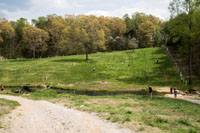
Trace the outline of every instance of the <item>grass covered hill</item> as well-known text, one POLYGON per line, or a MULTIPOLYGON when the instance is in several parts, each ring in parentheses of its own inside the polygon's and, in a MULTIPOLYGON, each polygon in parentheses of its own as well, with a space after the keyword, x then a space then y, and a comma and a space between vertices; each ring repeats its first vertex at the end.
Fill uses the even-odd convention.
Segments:
POLYGON ((134 89, 146 87, 148 84, 154 86, 161 86, 180 85, 181 83, 179 80, 178 74, 172 66, 169 59, 165 53, 164 49, 160 48, 146 48, 148 49, 131 50, 127 51, 113 52, 108 53, 108 52, 89 55, 89 62, 85 62, 85 55, 55 57, 39 59, 34 60, 30 59, 6 60, 1 60, 0 65, 0 78, 1 84, 8 86, 20 86, 25 84, 36 85, 42 85, 47 84, 53 86, 65 88, 82 89, 107 90, 134 90, 134 89), (92 70, 95 66, 95 71, 92 70), (47 75, 47 81, 45 78, 47 75))

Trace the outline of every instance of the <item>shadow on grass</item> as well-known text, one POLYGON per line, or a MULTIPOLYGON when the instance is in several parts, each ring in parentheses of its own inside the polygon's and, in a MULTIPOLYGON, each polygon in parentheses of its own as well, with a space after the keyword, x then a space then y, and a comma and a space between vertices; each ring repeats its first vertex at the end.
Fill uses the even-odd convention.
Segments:
POLYGON ((14 60, 9 60, 6 62, 17 62, 15 63, 20 62, 27 62, 36 61, 37 59, 34 60, 30 59, 24 59, 16 60, 18 59, 14 60))
MULTIPOLYGON (((62 59, 58 60, 52 60, 52 62, 64 63, 67 62, 65 63, 69 62, 80 63, 88 62, 84 59, 62 59)), ((96 61, 90 60, 89 59, 88 63, 93 63, 96 61)))
MULTIPOLYGON (((82 95, 93 96, 109 96, 116 95, 131 94, 140 95, 147 96, 150 94, 146 91, 144 90, 146 89, 139 90, 135 90, 123 91, 125 90, 118 91, 120 90, 116 91, 102 90, 91 90, 85 89, 81 90, 71 89, 66 89, 54 87, 51 87, 51 89, 55 91, 59 94, 65 93, 70 94, 82 95)), ((163 95, 163 94, 155 92, 154 91, 154 95, 163 95)))

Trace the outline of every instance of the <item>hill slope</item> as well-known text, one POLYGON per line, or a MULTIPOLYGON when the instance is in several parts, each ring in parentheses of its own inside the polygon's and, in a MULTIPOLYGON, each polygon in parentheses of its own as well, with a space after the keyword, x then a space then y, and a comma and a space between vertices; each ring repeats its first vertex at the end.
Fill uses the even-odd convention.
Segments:
POLYGON ((133 50, 107 53, 100 53, 89 55, 90 62, 85 62, 85 56, 83 55, 72 56, 62 57, 56 57, 40 59, 32 60, 33 59, 13 60, 1 61, 0 68, 0 77, 1 83, 10 86, 20 86, 24 84, 39 85, 49 84, 49 85, 66 88, 91 89, 127 89, 135 89, 145 87, 149 84, 153 86, 165 86, 176 85, 180 84, 178 76, 163 49, 161 48, 146 48, 148 49, 133 50), (94 72, 92 71, 95 66, 96 71, 94 72), (47 80, 44 79, 47 75, 47 80))

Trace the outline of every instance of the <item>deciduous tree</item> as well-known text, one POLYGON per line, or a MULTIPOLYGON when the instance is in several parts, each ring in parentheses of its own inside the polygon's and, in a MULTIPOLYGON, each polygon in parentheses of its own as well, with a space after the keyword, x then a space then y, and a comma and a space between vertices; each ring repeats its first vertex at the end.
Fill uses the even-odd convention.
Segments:
POLYGON ((32 53, 32 57, 35 58, 36 56, 38 57, 43 55, 43 54, 47 49, 47 41, 49 40, 49 36, 47 32, 43 30, 32 26, 29 26, 23 29, 23 37, 21 43, 23 46, 23 52, 27 51, 29 54, 29 52, 32 53))

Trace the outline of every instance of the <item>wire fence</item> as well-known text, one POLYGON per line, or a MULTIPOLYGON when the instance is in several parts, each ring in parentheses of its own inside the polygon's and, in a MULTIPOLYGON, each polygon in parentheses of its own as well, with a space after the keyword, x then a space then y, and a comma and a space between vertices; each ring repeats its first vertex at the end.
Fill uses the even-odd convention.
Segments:
POLYGON ((168 47, 164 45, 162 47, 164 48, 168 56, 175 67, 176 71, 179 73, 179 77, 180 79, 183 83, 184 84, 187 86, 188 82, 187 78, 188 80, 188 76, 184 75, 183 74, 183 73, 180 68, 176 60, 176 58, 175 60, 171 53, 168 47))

